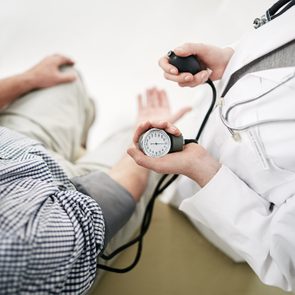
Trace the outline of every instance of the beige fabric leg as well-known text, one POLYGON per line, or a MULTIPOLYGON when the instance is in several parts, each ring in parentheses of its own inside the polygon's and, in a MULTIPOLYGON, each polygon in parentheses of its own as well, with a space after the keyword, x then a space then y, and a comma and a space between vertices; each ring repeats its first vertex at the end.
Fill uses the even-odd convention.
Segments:
POLYGON ((0 113, 0 125, 19 132, 39 141, 46 147, 61 164, 69 176, 78 175, 83 173, 72 163, 80 156, 81 144, 86 141, 88 130, 94 119, 95 112, 93 103, 87 94, 81 79, 79 78, 71 83, 62 84, 52 87, 40 90, 34 91, 18 99, 6 109, 0 113))

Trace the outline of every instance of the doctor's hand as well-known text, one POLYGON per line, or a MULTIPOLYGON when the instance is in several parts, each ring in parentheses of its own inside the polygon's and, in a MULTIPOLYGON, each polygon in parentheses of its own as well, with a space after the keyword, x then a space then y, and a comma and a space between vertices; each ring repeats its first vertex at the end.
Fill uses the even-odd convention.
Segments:
POLYGON ((185 145, 183 151, 168 154, 160 158, 153 158, 149 157, 139 150, 138 143, 140 135, 151 128, 158 128, 163 129, 169 133, 179 137, 181 133, 178 128, 172 125, 171 123, 163 121, 154 121, 152 122, 148 121, 139 125, 135 133, 133 141, 135 146, 128 149, 128 153, 138 165, 154 171, 158 173, 169 174, 181 174, 186 176, 197 182, 202 187, 206 185, 213 177, 217 172, 221 166, 219 162, 214 159, 203 147, 198 144, 193 143, 185 145))
POLYGON ((179 56, 184 57, 191 55, 195 55, 201 63, 206 69, 194 75, 190 73, 178 73, 177 68, 170 64, 167 56, 162 57, 159 61, 159 66, 163 69, 164 73, 164 77, 168 80, 176 82, 182 87, 188 86, 189 87, 194 87, 201 84, 205 83, 209 78, 214 81, 221 78, 228 63, 234 52, 233 48, 220 48, 215 46, 199 43, 186 43, 174 49, 175 54, 179 56))
POLYGON ((192 109, 191 107, 183 107, 173 114, 170 106, 168 96, 164 90, 160 90, 156 88, 146 89, 146 96, 138 95, 137 100, 138 109, 137 120, 137 124, 147 121, 156 121, 158 120, 167 121, 171 123, 174 123, 192 109))
POLYGON ((55 54, 46 57, 33 67, 25 72, 23 75, 25 76, 32 89, 37 89, 50 87, 58 84, 72 82, 77 78, 76 74, 74 70, 62 71, 61 72, 60 67, 68 65, 70 66, 74 65, 74 61, 68 57, 61 55, 55 54))

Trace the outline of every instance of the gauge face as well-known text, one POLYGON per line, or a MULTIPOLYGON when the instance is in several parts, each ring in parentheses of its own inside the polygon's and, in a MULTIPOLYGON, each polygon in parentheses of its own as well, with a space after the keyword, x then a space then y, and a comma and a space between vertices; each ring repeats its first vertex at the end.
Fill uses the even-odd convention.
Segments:
POLYGON ((159 157, 161 157, 169 153, 171 146, 171 142, 170 138, 167 133, 163 130, 155 128, 153 128, 144 133, 144 134, 140 139, 139 144, 142 151, 147 155, 154 158, 159 157))

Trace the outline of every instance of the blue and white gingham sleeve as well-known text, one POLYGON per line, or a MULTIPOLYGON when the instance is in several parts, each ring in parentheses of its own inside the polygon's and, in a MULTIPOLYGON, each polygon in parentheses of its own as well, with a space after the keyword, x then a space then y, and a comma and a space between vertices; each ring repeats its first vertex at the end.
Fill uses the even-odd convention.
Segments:
MULTIPOLYGON (((95 277, 96 269, 96 258, 103 246, 104 238, 104 222, 100 208, 91 198, 75 191, 62 192, 64 191, 44 197, 39 194, 31 197, 30 200, 21 201, 21 196, 14 195, 2 208, 9 212, 10 218, 1 209, 0 224, 0 294, 81 294, 90 287, 95 277)), ((41 189, 46 190, 43 186, 41 189)))
POLYGON ((0 294, 83 294, 91 285, 94 280, 96 272, 96 258, 104 246, 105 224, 101 208, 91 197, 75 190, 65 174, 59 166, 46 152, 41 146, 13 132, 0 127, 0 294))

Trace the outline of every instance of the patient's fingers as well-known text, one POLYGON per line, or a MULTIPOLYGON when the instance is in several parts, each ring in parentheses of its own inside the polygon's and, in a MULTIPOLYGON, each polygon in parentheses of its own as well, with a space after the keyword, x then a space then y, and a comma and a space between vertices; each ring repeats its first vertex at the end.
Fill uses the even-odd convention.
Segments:
POLYGON ((139 94, 137 97, 137 101, 138 111, 139 113, 143 108, 143 100, 142 95, 139 94))
POLYGON ((151 107, 153 108, 158 107, 159 103, 158 98, 158 93, 156 88, 151 88, 153 89, 148 89, 146 93, 147 99, 147 106, 151 107))
POLYGON ((162 90, 160 91, 159 92, 159 104, 160 106, 168 109, 170 108, 169 101, 166 91, 162 90))
POLYGON ((171 121, 173 123, 177 121, 184 116, 184 115, 192 110, 192 107, 184 107, 179 110, 172 116, 171 121))
POLYGON ((57 64, 60 65, 74 65, 75 62, 70 58, 66 56, 58 54, 55 54, 51 57, 54 57, 56 61, 57 64))

